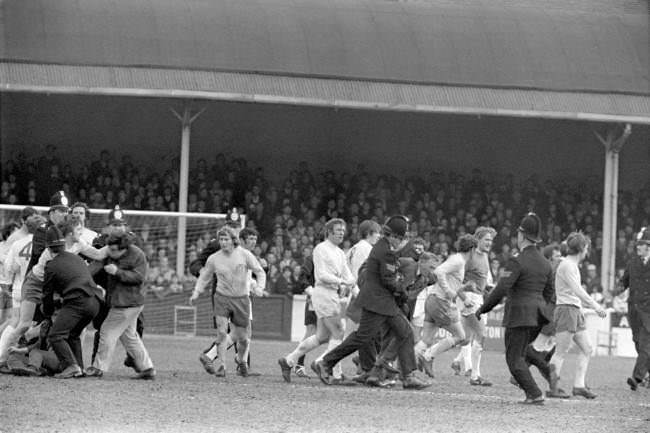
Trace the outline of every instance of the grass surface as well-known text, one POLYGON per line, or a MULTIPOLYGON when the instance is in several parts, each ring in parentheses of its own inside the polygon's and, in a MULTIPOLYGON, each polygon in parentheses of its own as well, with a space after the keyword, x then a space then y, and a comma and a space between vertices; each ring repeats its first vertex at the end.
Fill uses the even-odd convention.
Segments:
MULTIPOLYGON (((291 385, 283 382, 277 362, 277 358, 293 349, 294 343, 265 341, 253 341, 253 369, 263 374, 259 377, 240 378, 234 374, 233 352, 227 354, 228 375, 224 379, 205 374, 198 360, 199 351, 209 344, 209 339, 145 335, 145 341, 159 374, 154 382, 131 381, 132 371, 122 366, 123 350, 116 351, 112 369, 101 379, 58 380, 50 378, 28 378, 0 375, 0 432, 247 432, 380 432, 650 432, 650 388, 631 392, 624 383, 634 364, 632 359, 600 357, 592 359, 587 381, 599 398, 589 401, 579 398, 547 401, 543 407, 528 407, 516 403, 524 398, 522 392, 510 384, 503 353, 487 352, 483 358, 483 374, 494 382, 493 387, 472 387, 465 376, 454 376, 449 364, 455 352, 443 355, 435 362, 436 378, 432 387, 422 391, 405 391, 398 387, 388 390, 354 386, 326 387, 315 378, 303 379, 294 377, 291 385)), ((575 358, 566 359, 561 386, 570 391, 575 358)), ((344 365, 347 374, 354 371, 348 359, 344 365)), ((535 374, 539 384, 546 387, 539 375, 535 374)))

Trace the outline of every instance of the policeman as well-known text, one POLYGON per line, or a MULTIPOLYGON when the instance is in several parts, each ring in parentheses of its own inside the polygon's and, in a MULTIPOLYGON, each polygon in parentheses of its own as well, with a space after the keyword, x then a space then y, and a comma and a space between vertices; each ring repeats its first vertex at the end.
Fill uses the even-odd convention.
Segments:
POLYGON ((98 313, 102 295, 101 291, 96 285, 84 260, 75 254, 65 251, 66 240, 74 235, 74 225, 68 222, 50 227, 46 233, 46 239, 47 247, 54 257, 46 264, 43 291, 43 310, 45 317, 52 317, 54 310, 54 293, 58 293, 63 301, 62 307, 53 322, 49 332, 48 340, 61 364, 62 372, 55 377, 65 379, 82 376, 83 362, 80 335, 83 330, 98 313))
POLYGON ((543 394, 530 372, 525 356, 527 345, 534 341, 541 328, 548 320, 545 316, 546 304, 554 302, 553 272, 551 265, 535 245, 540 242, 541 222, 536 213, 529 213, 522 220, 518 228, 517 243, 521 253, 507 262, 503 276, 476 314, 479 319, 481 315, 490 311, 506 296, 503 320, 505 331, 506 361, 510 371, 517 383, 526 392, 526 398, 522 404, 544 404, 543 394))
POLYGON ((410 325, 398 303, 401 294, 398 278, 399 262, 397 253, 406 243, 406 234, 408 230, 408 221, 405 217, 398 215, 389 218, 382 229, 382 236, 373 247, 366 262, 365 278, 361 286, 357 301, 361 309, 359 328, 348 336, 342 343, 323 357, 315 366, 321 381, 329 385, 332 369, 339 361, 363 347, 368 347, 375 337, 381 334, 388 343, 384 350, 387 360, 381 356, 376 358, 375 369, 384 369, 388 368, 387 359, 393 359, 391 353, 398 353, 400 366, 403 377, 403 387, 407 389, 421 389, 431 385, 415 376, 416 364, 415 355, 413 350, 414 340, 410 325))
POLYGON ((621 282, 623 289, 629 288, 628 309, 628 318, 630 325, 633 339, 638 356, 633 371, 633 375, 626 380, 631 390, 635 391, 646 375, 650 370, 650 228, 644 227, 637 236, 637 256, 630 259, 621 282))
POLYGON ((32 249, 31 258, 26 271, 27 274, 38 261, 42 253, 46 247, 46 233, 48 228, 64 221, 66 216, 69 212, 69 201, 64 192, 63 191, 59 191, 50 198, 50 208, 48 212, 48 219, 45 224, 37 228, 34 234, 32 242, 32 249))

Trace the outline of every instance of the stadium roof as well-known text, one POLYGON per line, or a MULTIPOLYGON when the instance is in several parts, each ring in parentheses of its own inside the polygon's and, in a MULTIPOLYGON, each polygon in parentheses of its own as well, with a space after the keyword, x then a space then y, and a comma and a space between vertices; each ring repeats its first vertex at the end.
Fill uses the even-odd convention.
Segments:
POLYGON ((648 6, 646 0, 471 0, 400 2, 376 0, 323 1, 319 0, 138 0, 120 1, 92 0, 0 0, 0 90, 163 96, 403 110, 614 120, 650 123, 650 84, 648 6))

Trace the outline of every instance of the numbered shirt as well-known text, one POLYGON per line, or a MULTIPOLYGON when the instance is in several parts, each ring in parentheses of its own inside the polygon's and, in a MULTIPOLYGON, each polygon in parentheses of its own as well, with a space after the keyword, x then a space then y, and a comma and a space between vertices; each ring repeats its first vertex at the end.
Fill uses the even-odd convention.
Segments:
POLYGON ((29 234, 25 237, 20 239, 13 243, 6 257, 5 262, 4 275, 3 279, 7 282, 7 284, 11 283, 14 291, 20 291, 31 257, 33 234, 29 234))
POLYGON ((5 241, 0 242, 0 283, 5 284, 11 284, 11 279, 6 279, 7 272, 5 272, 5 266, 8 255, 10 250, 14 243, 28 236, 32 236, 22 229, 18 229, 13 232, 5 241))

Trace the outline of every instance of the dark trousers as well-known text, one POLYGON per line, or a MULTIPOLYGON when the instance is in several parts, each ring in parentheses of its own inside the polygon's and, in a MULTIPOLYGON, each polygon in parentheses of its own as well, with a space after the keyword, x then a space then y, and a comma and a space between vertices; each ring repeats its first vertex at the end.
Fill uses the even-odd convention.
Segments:
MULTIPOLYGON (((102 325, 106 318, 110 309, 109 302, 108 300, 105 302, 101 302, 99 312, 92 321, 94 327, 96 331, 94 336, 93 345, 92 356, 91 358, 94 363, 99 344, 101 324, 102 325)), ((136 327, 136 331, 142 339, 144 327, 144 316, 141 312, 137 319, 136 327)), ((127 351, 127 358, 128 360, 131 356, 127 351)))
POLYGON ((349 335, 341 344, 325 355, 323 361, 328 366, 333 366, 341 360, 360 349, 369 349, 377 336, 382 335, 387 343, 383 351, 386 359, 392 359, 388 356, 399 356, 401 372, 406 376, 416 369, 413 335, 409 322, 402 313, 395 316, 388 316, 362 309, 360 322, 357 330, 349 335))
POLYGON ((528 398, 536 398, 542 395, 542 392, 535 381, 529 369, 526 359, 526 348, 536 337, 539 332, 539 327, 517 327, 513 328, 506 328, 505 333, 506 361, 510 372, 517 382, 525 392, 528 398))
POLYGON ((370 371, 375 364, 377 358, 377 354, 381 351, 381 343, 380 345, 381 337, 379 331, 376 336, 368 343, 364 345, 358 349, 359 355, 359 362, 362 370, 366 372, 370 371))
POLYGON ((84 294, 70 300, 64 300, 63 305, 55 319, 49 332, 48 341, 58 358, 62 369, 72 365, 77 365, 83 369, 83 360, 80 335, 83 330, 92 320, 97 314, 99 310, 99 300, 94 296, 88 296, 84 294))
POLYGON ((631 329, 636 351, 638 355, 635 364, 633 372, 633 377, 639 382, 643 380, 650 370, 650 313, 644 312, 640 310, 634 304, 629 304, 628 314, 628 318, 631 329))

